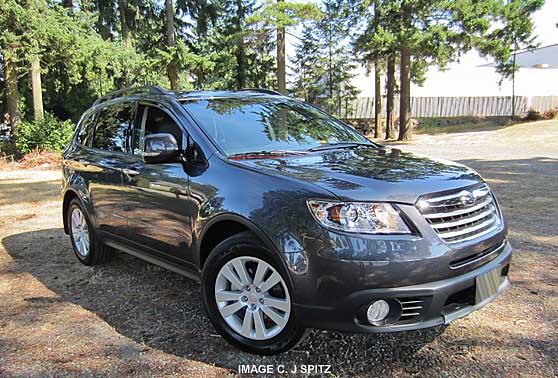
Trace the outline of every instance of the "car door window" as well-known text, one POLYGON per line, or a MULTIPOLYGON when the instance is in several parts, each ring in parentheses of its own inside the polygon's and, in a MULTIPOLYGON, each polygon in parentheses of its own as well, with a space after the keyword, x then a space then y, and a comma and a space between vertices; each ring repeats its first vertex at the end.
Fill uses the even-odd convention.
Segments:
POLYGON ((93 133, 93 129, 95 124, 94 120, 95 120, 95 113, 90 113, 84 117, 81 123, 76 136, 76 141, 81 144, 85 146, 89 145, 90 140, 93 133))
POLYGON ((140 128, 134 128, 132 140, 132 151, 134 155, 140 155, 143 148, 143 138, 147 135, 159 133, 169 133, 174 136, 180 148, 182 148, 182 142, 183 134, 181 129, 179 126, 168 113, 163 110, 156 107, 148 106, 144 106, 140 109, 138 121, 141 126, 140 128))
POLYGON ((133 104, 129 103, 123 103, 110 106, 103 108, 98 114, 92 145, 93 148, 116 152, 126 152, 126 144, 127 134, 133 110, 133 104))

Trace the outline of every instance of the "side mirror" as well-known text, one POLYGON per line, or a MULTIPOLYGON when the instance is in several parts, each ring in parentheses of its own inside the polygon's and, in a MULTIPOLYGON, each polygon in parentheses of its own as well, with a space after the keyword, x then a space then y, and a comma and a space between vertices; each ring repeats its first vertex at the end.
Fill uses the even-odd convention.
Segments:
POLYGON ((171 133, 157 133, 148 135, 144 139, 144 149, 142 156, 145 163, 161 163, 169 161, 178 157, 181 151, 175 138, 171 133))

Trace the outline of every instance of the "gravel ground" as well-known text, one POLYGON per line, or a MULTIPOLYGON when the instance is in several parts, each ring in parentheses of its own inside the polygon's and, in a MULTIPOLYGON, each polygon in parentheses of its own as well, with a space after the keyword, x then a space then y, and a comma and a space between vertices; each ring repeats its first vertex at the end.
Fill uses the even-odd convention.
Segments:
POLYGON ((110 265, 90 268, 80 265, 72 254, 69 239, 63 232, 60 214, 59 172, 46 170, 0 170, 0 377, 87 376, 154 376, 217 377, 238 375, 238 364, 283 365, 287 370, 304 365, 331 364, 330 371, 336 377, 365 376, 424 377, 552 377, 558 375, 558 222, 556 218, 558 181, 558 121, 546 121, 508 127, 499 130, 431 136, 419 135, 414 142, 399 146, 404 149, 463 162, 478 170, 491 184, 501 201, 510 226, 510 238, 515 250, 511 276, 513 287, 487 307, 445 328, 388 335, 355 335, 332 332, 314 331, 293 351, 274 357, 259 357, 236 351, 217 335, 203 313, 199 299, 199 286, 182 277, 119 253, 110 265))

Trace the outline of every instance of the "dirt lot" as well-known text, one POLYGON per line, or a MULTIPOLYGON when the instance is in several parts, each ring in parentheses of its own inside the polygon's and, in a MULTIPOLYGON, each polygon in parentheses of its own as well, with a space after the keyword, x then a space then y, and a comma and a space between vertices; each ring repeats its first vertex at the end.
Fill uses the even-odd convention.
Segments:
POLYGON ((198 284, 120 253, 110 265, 92 268, 81 266, 72 254, 69 239, 63 233, 60 213, 59 172, 47 170, 4 170, 0 175, 0 376, 28 377, 59 376, 235 376, 240 364, 284 365, 287 369, 304 364, 329 364, 334 376, 456 377, 519 376, 553 377, 558 374, 558 201, 558 121, 544 121, 489 131, 433 136, 419 135, 415 142, 401 146, 405 149, 462 162, 478 170, 491 184, 501 201, 510 226, 510 240, 516 250, 511 275, 513 287, 496 301, 482 310, 443 329, 374 336, 315 331, 294 351, 275 357, 258 357, 236 351, 217 336, 201 310, 198 284))

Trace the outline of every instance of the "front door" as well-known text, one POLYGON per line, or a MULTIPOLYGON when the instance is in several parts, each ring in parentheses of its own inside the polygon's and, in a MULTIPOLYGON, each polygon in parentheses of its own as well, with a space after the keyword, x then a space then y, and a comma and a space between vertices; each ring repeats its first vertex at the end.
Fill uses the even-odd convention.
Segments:
POLYGON ((182 163, 176 162, 152 164, 145 164, 141 157, 144 136, 155 133, 171 133, 179 143, 180 147, 184 149, 185 132, 168 112, 159 107, 142 104, 138 109, 136 124, 132 133, 132 146, 127 165, 123 175, 124 189, 126 193, 126 209, 130 231, 129 238, 136 246, 148 252, 175 262, 191 262, 192 234, 192 219, 195 215, 189 201, 189 176, 185 171, 182 163))
POLYGON ((129 102, 122 102, 115 104, 108 105, 97 112, 95 126, 90 149, 85 150, 79 161, 83 168, 83 174, 87 182, 94 220, 99 230, 110 235, 126 237, 128 224, 122 198, 122 170, 127 149, 127 135, 129 131, 134 108, 134 104, 129 102))

